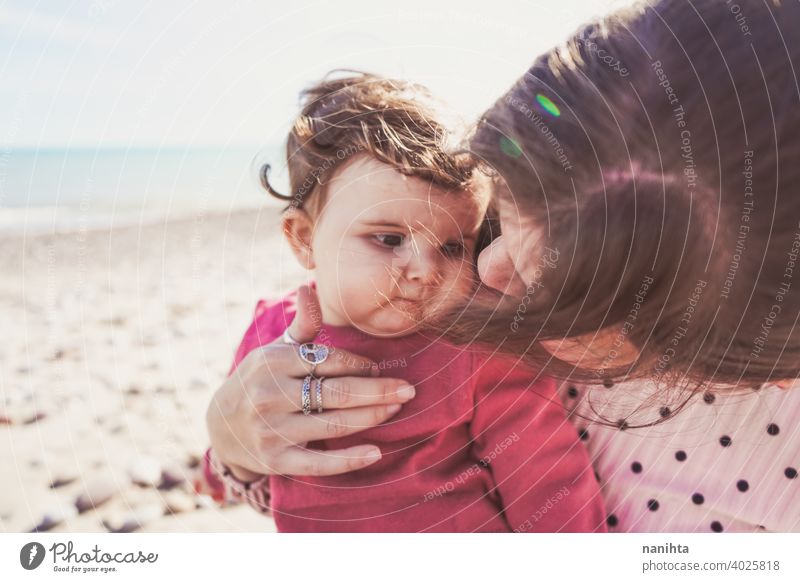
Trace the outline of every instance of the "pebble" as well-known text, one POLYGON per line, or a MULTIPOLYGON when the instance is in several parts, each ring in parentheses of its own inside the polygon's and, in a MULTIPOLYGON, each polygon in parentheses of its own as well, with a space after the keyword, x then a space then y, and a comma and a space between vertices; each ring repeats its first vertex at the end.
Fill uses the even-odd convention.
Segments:
POLYGON ((27 425, 35 423, 47 417, 47 413, 43 410, 38 409, 30 406, 23 405, 17 411, 7 408, 0 411, 0 425, 27 425))
POLYGON ((219 509, 219 504, 209 495, 205 494, 195 495, 194 499, 196 503, 196 507, 202 509, 219 509))
POLYGON ((75 506, 80 513, 85 512, 100 506, 108 501, 115 495, 119 488, 118 483, 112 479, 107 477, 101 477, 94 479, 87 483, 84 492, 77 497, 75 502, 75 506))
POLYGON ((196 508, 196 501, 194 497, 180 490, 168 491, 164 496, 164 501, 168 512, 173 513, 181 513, 191 511, 196 508))
POLYGON ((142 387, 140 385, 132 384, 125 390, 125 394, 136 395, 142 394, 144 391, 142 387))
POLYGON ((162 475, 162 467, 160 462, 156 458, 143 456, 136 459, 128 466, 128 473, 132 481, 138 485, 155 487, 160 483, 162 475))
POLYGON ((190 469, 194 469, 198 468, 201 464, 205 455, 205 451, 200 452, 191 452, 187 453, 186 464, 190 469))
POLYGON ((195 378, 190 381, 189 388, 193 390, 203 390, 207 388, 208 384, 202 380, 195 378))
POLYGON ((47 417, 46 411, 38 410, 34 410, 36 409, 24 412, 21 417, 22 424, 26 425, 35 423, 47 417))
POLYGON ((175 463, 163 467, 161 483, 160 483, 159 488, 169 490, 174 488, 188 481, 188 477, 185 470, 181 466, 175 463))
POLYGON ((62 463, 51 470, 51 481, 50 488, 57 488, 71 483, 80 477, 80 470, 74 465, 66 463, 62 463))
POLYGON ((126 513, 118 512, 111 514, 103 520, 104 527, 113 533, 127 533, 132 532, 146 525, 152 521, 159 518, 164 515, 164 507, 160 504, 154 503, 140 506, 126 513))
POLYGON ((71 504, 59 504, 46 511, 41 521, 34 529, 36 531, 47 531, 60 524, 77 516, 77 510, 75 506, 71 504))

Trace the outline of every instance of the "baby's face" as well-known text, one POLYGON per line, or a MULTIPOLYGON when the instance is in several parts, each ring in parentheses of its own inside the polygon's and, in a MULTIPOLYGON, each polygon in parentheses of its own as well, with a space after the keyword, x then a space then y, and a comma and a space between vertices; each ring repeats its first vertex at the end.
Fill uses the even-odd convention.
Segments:
POLYGON ((349 325, 375 336, 396 337, 412 333, 433 313, 451 304, 461 295, 468 293, 474 281, 473 264, 476 242, 489 194, 444 191, 419 178, 406 176, 366 155, 351 162, 336 174, 330 183, 324 208, 314 225, 311 249, 324 322, 334 325, 349 325))

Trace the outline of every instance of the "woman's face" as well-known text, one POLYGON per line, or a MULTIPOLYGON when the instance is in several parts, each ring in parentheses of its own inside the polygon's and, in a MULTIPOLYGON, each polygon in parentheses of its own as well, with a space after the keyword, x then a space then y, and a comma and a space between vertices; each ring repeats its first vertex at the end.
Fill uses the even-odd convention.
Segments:
POLYGON ((513 198, 505 185, 495 181, 494 194, 497 200, 502 235, 480 253, 478 260, 478 272, 483 283, 507 295, 522 298, 530 285, 535 283, 534 278, 536 270, 537 258, 541 255, 539 242, 543 231, 530 217, 523 218, 513 198))
MULTIPOLYGON (((482 251, 478 259, 478 272, 483 283, 509 296, 521 298, 532 292, 539 294, 549 292, 537 284, 543 269, 553 265, 552 260, 554 251, 558 256, 558 250, 548 249, 543 242, 543 230, 537 217, 526 216, 520 211, 506 186, 497 180, 494 185, 494 194, 497 200, 502 235, 494 240, 492 244, 482 251)), ((579 366, 594 367, 601 365, 606 359, 613 346, 617 352, 616 363, 622 365, 635 361, 639 354, 638 350, 627 342, 622 347, 614 345, 618 334, 611 328, 596 333, 559 340, 542 341, 541 345, 560 360, 579 366)))

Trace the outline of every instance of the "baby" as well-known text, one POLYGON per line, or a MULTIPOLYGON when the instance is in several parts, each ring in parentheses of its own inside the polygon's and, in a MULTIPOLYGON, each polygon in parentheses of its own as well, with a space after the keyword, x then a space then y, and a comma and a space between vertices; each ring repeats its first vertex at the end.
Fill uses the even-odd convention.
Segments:
MULTIPOLYGON (((330 477, 271 476, 258 505, 268 504, 279 531, 418 532, 605 531, 604 509, 589 459, 556 397, 554 382, 509 360, 449 345, 427 329, 428 317, 470 294, 475 283, 475 257, 484 241, 489 194, 477 178, 476 163, 468 154, 447 154, 447 133, 422 87, 369 75, 324 80, 306 92, 304 109, 290 132, 286 149, 292 195, 279 195, 270 185, 266 166, 262 181, 269 192, 290 202, 282 221, 284 233, 300 265, 313 272, 323 325, 315 343, 361 354, 415 387, 416 395, 389 421, 351 436, 308 443, 307 447, 326 450, 373 442, 380 447, 382 459, 360 470, 330 477)), ((250 351, 282 336, 294 316, 294 294, 273 302, 262 301, 235 357, 234 368, 250 351)))

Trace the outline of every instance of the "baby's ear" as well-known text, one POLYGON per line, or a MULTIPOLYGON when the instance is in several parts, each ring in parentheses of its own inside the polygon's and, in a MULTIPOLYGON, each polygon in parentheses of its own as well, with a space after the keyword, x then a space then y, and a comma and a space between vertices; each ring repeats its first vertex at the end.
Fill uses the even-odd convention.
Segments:
POLYGON ((291 208, 284 213, 282 220, 282 230, 295 256, 303 267, 310 270, 315 268, 311 244, 314 224, 310 216, 302 209, 291 208))

